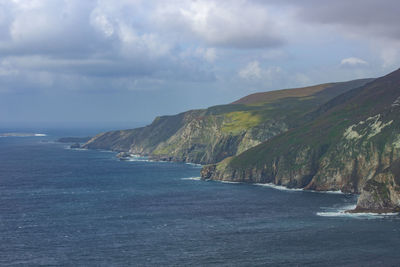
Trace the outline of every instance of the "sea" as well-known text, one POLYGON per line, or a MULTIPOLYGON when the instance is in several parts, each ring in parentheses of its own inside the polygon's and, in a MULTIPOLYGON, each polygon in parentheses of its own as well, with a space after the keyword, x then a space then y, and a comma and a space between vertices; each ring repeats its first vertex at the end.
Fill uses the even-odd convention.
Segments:
POLYGON ((135 157, 128 161, 120 161, 115 157, 116 153, 107 151, 72 149, 66 144, 55 142, 59 137, 72 136, 86 136, 85 131, 42 130, 36 132, 36 136, 0 137, 0 266, 243 266, 400 266, 400 214, 379 215, 375 214, 355 215, 343 213, 347 209, 355 206, 357 196, 335 192, 323 193, 292 190, 277 186, 203 181, 199 179, 201 166, 192 164, 150 161, 142 157, 135 157))

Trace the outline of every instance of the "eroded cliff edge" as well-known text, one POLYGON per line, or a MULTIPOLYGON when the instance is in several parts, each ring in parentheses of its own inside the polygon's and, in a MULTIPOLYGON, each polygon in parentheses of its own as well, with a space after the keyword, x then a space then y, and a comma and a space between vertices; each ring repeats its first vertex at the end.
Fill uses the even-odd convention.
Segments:
POLYGON ((360 194, 355 212, 391 212, 400 210, 400 69, 388 75, 345 93, 329 101, 313 112, 307 115, 311 119, 305 123, 276 136, 236 156, 230 157, 217 164, 205 166, 201 173, 203 179, 226 180, 253 183, 272 183, 294 188, 301 188, 317 190, 340 190, 347 192, 360 194))
POLYGON ((86 143, 83 147, 91 149, 103 149, 149 156, 157 160, 180 161, 204 164, 215 163, 231 156, 237 155, 275 136, 312 119, 308 114, 322 104, 342 93, 366 84, 372 79, 364 79, 347 82, 324 84, 302 88, 281 90, 250 95, 230 104, 211 107, 207 109, 187 111, 176 115, 158 117, 148 126, 135 129, 108 132, 99 134, 86 143))

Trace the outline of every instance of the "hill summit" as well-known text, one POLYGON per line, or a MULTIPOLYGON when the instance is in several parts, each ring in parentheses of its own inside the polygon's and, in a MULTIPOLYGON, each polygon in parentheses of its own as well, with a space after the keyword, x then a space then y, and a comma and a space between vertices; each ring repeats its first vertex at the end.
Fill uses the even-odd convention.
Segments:
POLYGON ((140 128, 102 133, 89 140, 83 147, 93 149, 104 149, 122 152, 123 158, 133 155, 147 156, 157 160, 176 161, 206 164, 201 171, 202 178, 217 180, 253 183, 272 183, 292 188, 301 188, 308 190, 326 191, 331 190, 360 194, 355 212, 388 212, 400 210, 400 69, 380 78, 356 80, 347 82, 329 83, 307 87, 252 94, 227 105, 221 105, 199 110, 192 110, 175 115, 158 117, 148 126, 140 128))
POLYGON ((202 179, 227 180, 254 183, 273 183, 293 188, 300 188, 324 191, 329 190, 340 190, 344 192, 361 193, 355 212, 388 212, 400 210, 400 69, 387 75, 344 93, 330 100, 308 115, 309 121, 274 137, 234 157, 227 158, 219 164, 206 166, 202 171, 202 179))
POLYGON ((148 126, 135 129, 108 132, 99 134, 84 145, 85 148, 96 149, 105 149, 139 155, 145 155, 158 160, 179 161, 204 164, 215 163, 231 156, 237 155, 256 145, 305 122, 308 118, 304 116, 335 96, 365 84, 372 79, 363 79, 348 82, 332 83, 308 87, 259 93, 255 98, 251 95, 231 104, 221 105, 199 110, 192 110, 175 115, 158 117, 148 126))

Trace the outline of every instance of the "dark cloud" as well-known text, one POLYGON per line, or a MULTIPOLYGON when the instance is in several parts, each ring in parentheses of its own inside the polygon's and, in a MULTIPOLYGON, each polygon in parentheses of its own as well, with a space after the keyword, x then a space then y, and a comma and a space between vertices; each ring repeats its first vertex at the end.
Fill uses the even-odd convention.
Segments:
POLYGON ((382 36, 396 39, 400 39, 400 1, 396 0, 338 0, 334 1, 306 0, 299 1, 293 0, 285 0, 273 1, 268 2, 278 5, 290 6, 296 8, 298 17, 305 22, 321 24, 328 24, 340 26, 344 30, 354 34, 362 34, 370 36, 382 36))
MULTIPOLYGON (((98 103, 107 103, 112 94, 119 95, 105 113, 110 117, 119 115, 110 113, 113 109, 121 111, 120 100, 129 105, 128 96, 135 98, 138 114, 145 107, 152 113, 147 117, 163 114, 165 110, 182 111, 186 108, 222 103, 251 92, 303 85, 351 78, 357 70, 359 76, 377 76, 384 73, 381 68, 390 68, 400 62, 400 51, 396 45, 389 45, 400 39, 399 1, 359 0, 348 1, 296 0, 203 0, 189 1, 166 0, 160 1, 134 0, 41 0, 35 1, 11 0, 0 0, 0 92, 1 96, 0 115, 9 110, 19 110, 21 118, 35 108, 34 104, 18 107, 18 97, 24 95, 35 96, 42 108, 41 115, 46 116, 47 108, 64 107, 56 110, 68 114, 68 104, 64 103, 68 95, 77 94, 69 100, 84 109, 85 102, 95 110, 98 105, 93 104, 91 99, 97 98, 98 103), (375 40, 384 40, 377 51, 370 53, 375 40), (349 42, 349 34, 356 40, 363 42, 349 42), (7 99, 10 95, 15 100, 11 103, 7 99), (272 48, 276 56, 268 55, 272 48), (157 106, 147 104, 154 103, 157 97, 157 106), (321 79, 321 68, 324 74, 321 79)), ((30 103, 27 96, 24 103, 30 103)), ((52 114, 55 119, 59 114, 52 114)))

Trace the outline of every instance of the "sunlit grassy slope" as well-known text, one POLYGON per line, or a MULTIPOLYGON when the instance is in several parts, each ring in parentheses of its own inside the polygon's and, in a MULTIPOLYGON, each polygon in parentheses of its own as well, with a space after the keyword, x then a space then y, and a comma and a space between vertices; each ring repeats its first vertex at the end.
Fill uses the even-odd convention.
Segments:
POLYGON ((304 123, 308 120, 307 114, 323 103, 344 92, 362 85, 371 80, 366 79, 347 82, 325 84, 314 86, 294 89, 290 89, 261 93, 249 96, 227 105, 220 105, 201 110, 193 110, 171 116, 162 116, 155 119, 152 124, 142 128, 120 131, 116 131, 100 134, 88 142, 84 147, 100 149, 109 149, 119 151, 129 151, 133 153, 149 155, 168 160, 186 161, 200 163, 210 163, 219 161, 225 158, 242 152, 274 136, 304 123))

